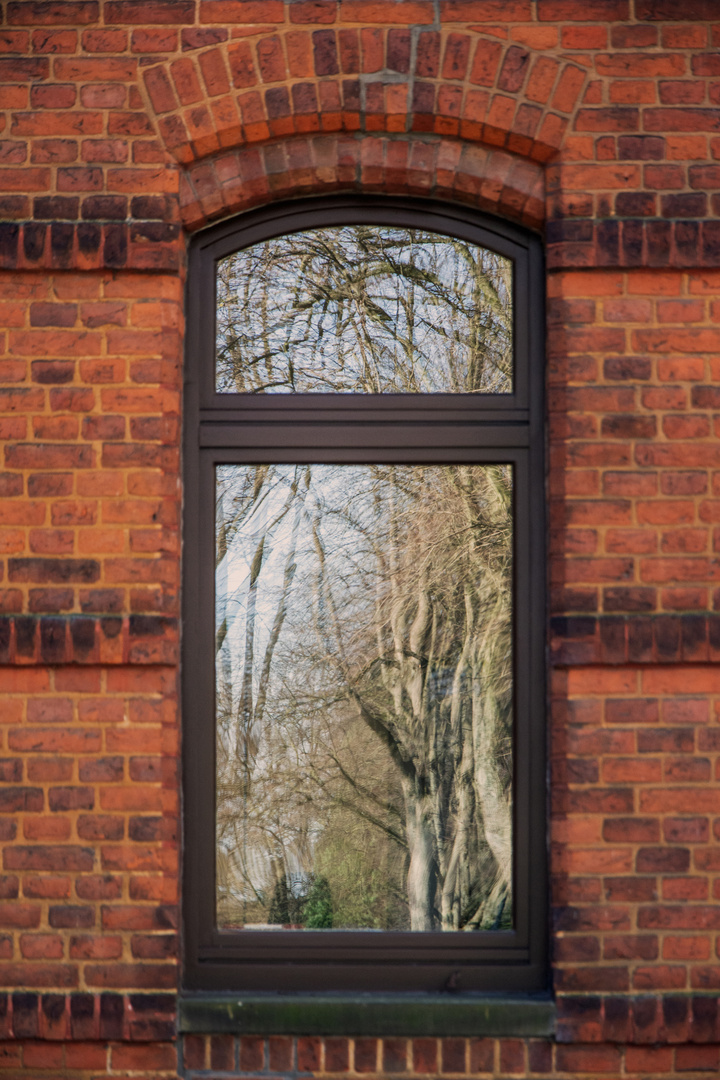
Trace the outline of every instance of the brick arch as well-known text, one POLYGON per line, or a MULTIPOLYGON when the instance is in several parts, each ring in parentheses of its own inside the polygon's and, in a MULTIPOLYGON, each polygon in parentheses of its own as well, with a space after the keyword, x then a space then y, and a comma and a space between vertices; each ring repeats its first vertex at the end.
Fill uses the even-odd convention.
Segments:
POLYGON ((274 139, 325 133, 435 134, 500 148, 542 163, 557 153, 587 76, 586 69, 572 61, 514 44, 473 28, 454 31, 421 30, 414 39, 409 29, 369 26, 353 29, 280 29, 245 37, 232 37, 237 28, 196 28, 185 41, 185 55, 146 68, 144 76, 149 102, 167 151, 185 167, 228 148, 247 147, 274 139))
POLYGON ((491 147, 432 136, 414 136, 329 134, 296 137, 255 146, 240 146, 189 165, 182 175, 180 189, 181 217, 187 230, 198 229, 209 222, 273 200, 303 195, 356 190, 430 196, 464 203, 505 216, 534 228, 541 227, 545 214, 544 168, 540 163, 491 147))

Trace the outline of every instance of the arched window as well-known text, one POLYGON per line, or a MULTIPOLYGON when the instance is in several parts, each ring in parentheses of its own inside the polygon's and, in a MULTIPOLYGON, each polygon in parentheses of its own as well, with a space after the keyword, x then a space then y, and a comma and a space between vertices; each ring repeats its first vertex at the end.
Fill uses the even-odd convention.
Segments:
POLYGON ((424 991, 537 990, 545 985, 545 859, 544 794, 542 318, 539 243, 521 230, 446 205, 384 198, 339 199, 285 203, 211 229, 194 240, 189 271, 184 560, 185 919, 186 983, 190 988, 256 991, 424 991))

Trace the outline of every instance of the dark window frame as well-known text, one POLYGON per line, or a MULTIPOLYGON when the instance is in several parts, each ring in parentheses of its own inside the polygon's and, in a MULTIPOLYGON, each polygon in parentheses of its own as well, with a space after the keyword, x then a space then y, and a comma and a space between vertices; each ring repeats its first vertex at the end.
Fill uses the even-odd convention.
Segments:
POLYGON ((192 990, 301 993, 316 992, 539 992, 547 987, 547 914, 544 631, 545 625, 543 370, 543 284, 541 244, 532 233, 465 208, 426 200, 343 196, 295 201, 265 208, 206 230, 191 241, 188 278, 184 427, 184 545, 183 552, 184 986, 192 990), (515 467, 514 702, 514 931, 438 933, 342 931, 220 931, 215 927, 214 851, 214 464, 255 463, 513 463, 515 467), (290 232, 349 223, 423 228, 476 243, 513 258, 514 392, 500 395, 217 394, 214 387, 215 261, 240 248, 290 232))

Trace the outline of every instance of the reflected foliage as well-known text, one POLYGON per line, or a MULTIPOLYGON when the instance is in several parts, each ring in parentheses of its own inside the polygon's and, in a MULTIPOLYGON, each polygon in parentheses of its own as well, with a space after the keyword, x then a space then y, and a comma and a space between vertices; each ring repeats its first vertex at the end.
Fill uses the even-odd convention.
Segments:
POLYGON ((512 391, 512 261, 468 242, 417 229, 382 226, 345 226, 300 232, 268 240, 219 260, 217 271, 216 312, 216 385, 219 392, 278 393, 320 392, 347 393, 429 392, 506 393, 512 391))
POLYGON ((428 930, 499 928, 511 925, 512 855, 511 799, 512 751, 512 475, 509 466, 233 466, 217 468, 217 907, 220 926, 273 925, 428 930))

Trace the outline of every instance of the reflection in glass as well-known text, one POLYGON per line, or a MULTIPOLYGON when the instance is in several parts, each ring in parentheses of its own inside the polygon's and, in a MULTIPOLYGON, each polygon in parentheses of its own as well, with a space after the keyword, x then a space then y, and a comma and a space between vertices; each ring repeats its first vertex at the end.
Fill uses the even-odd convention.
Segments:
POLYGON ((510 466, 224 465, 216 469, 216 804, 217 912, 220 927, 273 926, 418 930, 498 929, 512 926, 512 611, 512 474, 510 466))
POLYGON ((508 393, 512 391, 512 260, 468 242, 417 229, 382 226, 342 226, 285 235, 237 252, 218 262, 216 286, 216 387, 219 392, 279 393, 321 392, 346 393, 508 393))

